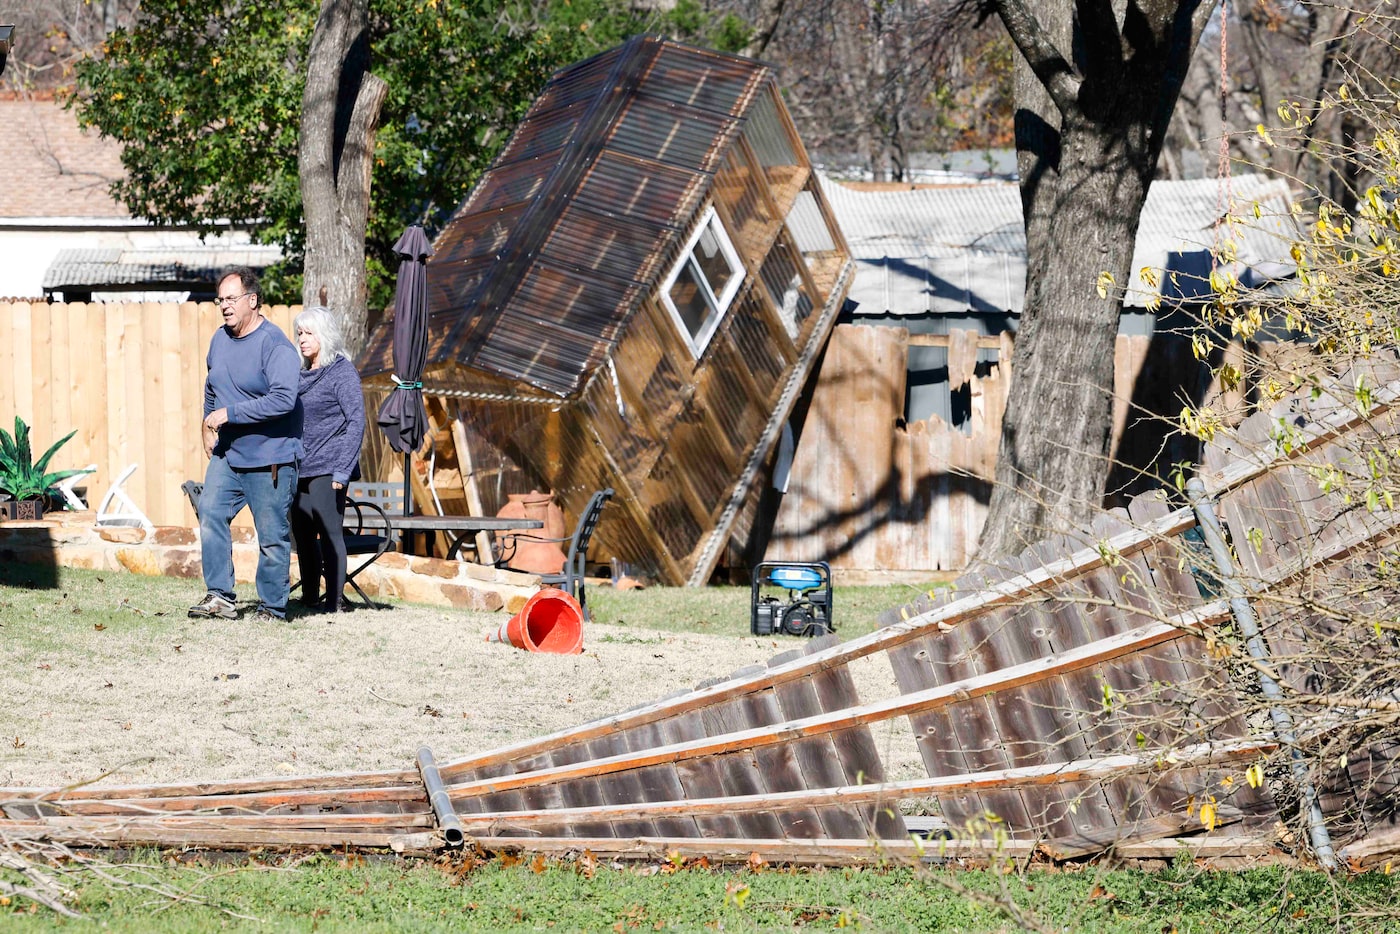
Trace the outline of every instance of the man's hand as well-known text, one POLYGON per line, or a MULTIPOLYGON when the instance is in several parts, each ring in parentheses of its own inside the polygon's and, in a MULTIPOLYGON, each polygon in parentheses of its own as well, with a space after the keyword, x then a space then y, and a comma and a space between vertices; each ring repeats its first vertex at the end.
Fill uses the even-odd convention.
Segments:
POLYGON ((220 408, 213 411, 205 418, 204 423, 206 428, 215 432, 228 422, 227 408, 220 408))
POLYGON ((214 449, 218 440, 218 432, 210 428, 206 425, 202 426, 201 432, 204 450, 207 457, 212 457, 214 449))

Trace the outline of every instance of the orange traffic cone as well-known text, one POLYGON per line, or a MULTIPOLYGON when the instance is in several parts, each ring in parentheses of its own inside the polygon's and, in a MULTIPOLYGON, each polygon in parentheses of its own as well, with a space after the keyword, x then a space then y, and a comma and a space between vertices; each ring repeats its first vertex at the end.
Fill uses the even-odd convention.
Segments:
POLYGON ((507 643, 526 651, 559 654, 578 654, 582 652, 583 611, 576 599, 566 592, 552 588, 544 588, 530 597, 520 611, 507 622, 502 624, 497 632, 487 637, 487 641, 507 643))

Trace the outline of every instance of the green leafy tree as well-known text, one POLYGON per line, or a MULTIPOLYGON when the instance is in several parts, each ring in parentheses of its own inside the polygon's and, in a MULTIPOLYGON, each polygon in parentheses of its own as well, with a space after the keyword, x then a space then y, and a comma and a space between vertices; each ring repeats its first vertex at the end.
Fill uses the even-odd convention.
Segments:
MULTIPOLYGON (((164 224, 189 224, 208 234, 227 221, 250 225, 258 241, 283 245, 288 259, 266 276, 267 299, 282 302, 298 301, 306 242, 297 156, 310 43, 320 4, 307 0, 278 4, 213 0, 145 0, 133 25, 113 31, 98 50, 77 65, 73 102, 81 122, 122 143, 126 177, 114 185, 113 194, 136 214, 164 224)), ((407 223, 422 222, 433 232, 447 219, 500 149, 551 72, 642 31, 664 32, 694 42, 732 48, 747 37, 730 19, 711 18, 690 0, 663 14, 639 12, 622 0, 371 0, 368 12, 370 71, 388 85, 375 135, 373 174, 366 240, 370 305, 383 306, 392 294, 392 245, 407 223)))

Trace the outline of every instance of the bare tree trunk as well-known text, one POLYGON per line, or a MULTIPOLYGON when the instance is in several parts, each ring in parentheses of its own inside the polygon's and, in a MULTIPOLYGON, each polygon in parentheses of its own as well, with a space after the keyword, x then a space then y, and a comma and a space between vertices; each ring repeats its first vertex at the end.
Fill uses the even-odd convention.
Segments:
POLYGON ((367 32, 368 0, 323 0, 311 43, 301 119, 299 165, 307 241, 303 288, 303 304, 326 304, 342 316, 351 353, 357 353, 366 336, 367 296, 365 249, 376 128, 388 85, 369 71, 369 46, 367 32))
POLYGON ((1082 522, 1101 506, 1108 470, 1114 348, 1121 309, 1120 287, 1126 284, 1141 211, 1186 68, 1211 4, 1154 0, 1136 4, 1129 25, 1119 28, 1110 5, 1056 0, 997 0, 997 9, 1018 47, 1016 139, 1029 262, 1026 299, 1012 362, 1013 379, 1004 420, 994 487, 977 557, 984 562, 1016 554, 1028 543, 1082 522), (1108 282, 1101 298, 1096 287, 1102 274, 1108 282))

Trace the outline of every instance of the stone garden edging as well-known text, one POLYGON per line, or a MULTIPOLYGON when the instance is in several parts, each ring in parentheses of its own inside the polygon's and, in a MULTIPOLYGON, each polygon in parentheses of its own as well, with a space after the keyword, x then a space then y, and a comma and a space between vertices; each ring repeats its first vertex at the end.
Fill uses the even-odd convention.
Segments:
MULTIPOLYGON (((64 512, 36 521, 0 522, 0 561, 55 565, 61 567, 122 571, 144 575, 200 579, 201 569, 198 529, 159 526, 149 538, 140 529, 95 527, 93 512, 64 512)), ((356 580, 371 597, 393 597, 419 603, 471 610, 517 612, 540 587, 539 576, 464 562, 404 555, 390 552, 359 574, 356 580)), ((235 581, 252 583, 258 556, 256 539, 251 528, 233 528, 235 581)), ((293 582, 297 579, 296 560, 292 561, 293 582)))

